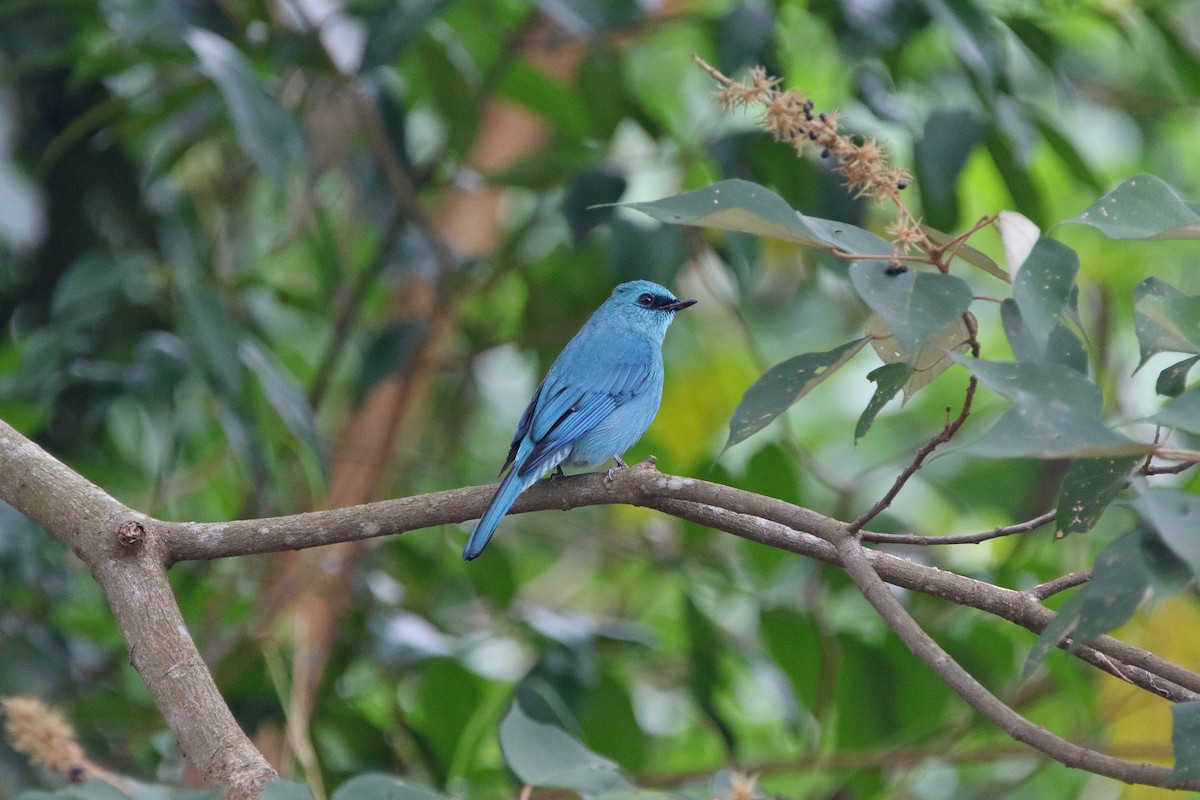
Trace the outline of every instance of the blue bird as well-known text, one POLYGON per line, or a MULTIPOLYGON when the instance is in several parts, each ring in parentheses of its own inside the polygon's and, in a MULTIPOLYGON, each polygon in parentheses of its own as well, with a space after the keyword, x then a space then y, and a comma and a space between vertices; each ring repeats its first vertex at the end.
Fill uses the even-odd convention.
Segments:
POLYGON ((662 285, 641 280, 620 284, 560 353, 534 394, 517 427, 501 474, 505 477, 465 546, 463 560, 472 560, 481 554, 499 523, 520 494, 550 470, 565 466, 592 467, 614 458, 621 467, 626 466, 620 456, 641 438, 656 414, 660 404, 664 378, 661 345, 676 312, 695 304, 695 300, 679 300, 662 285))

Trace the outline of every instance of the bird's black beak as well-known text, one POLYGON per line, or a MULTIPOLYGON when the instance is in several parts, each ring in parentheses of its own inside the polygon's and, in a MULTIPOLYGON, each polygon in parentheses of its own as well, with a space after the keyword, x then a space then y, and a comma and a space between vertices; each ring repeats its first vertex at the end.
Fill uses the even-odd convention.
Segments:
POLYGON ((693 305, 698 301, 694 299, 677 299, 658 306, 656 307, 660 310, 675 312, 684 309, 693 305))

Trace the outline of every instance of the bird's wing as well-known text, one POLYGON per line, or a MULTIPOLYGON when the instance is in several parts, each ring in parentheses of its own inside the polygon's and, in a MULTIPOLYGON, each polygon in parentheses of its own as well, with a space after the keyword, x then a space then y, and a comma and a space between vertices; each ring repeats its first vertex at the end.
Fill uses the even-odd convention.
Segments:
POLYGON ((545 382, 543 381, 536 389, 519 422, 513 437, 508 455, 500 471, 502 475, 514 461, 516 457, 522 441, 530 431, 531 423, 539 401, 545 382))
POLYGON ((620 406, 639 393, 649 384, 652 372, 648 363, 618 363, 600 371, 591 372, 584 380, 556 380, 548 378, 535 398, 537 405, 530 418, 527 434, 534 446, 518 468, 523 475, 536 472, 562 448, 578 439, 620 406))

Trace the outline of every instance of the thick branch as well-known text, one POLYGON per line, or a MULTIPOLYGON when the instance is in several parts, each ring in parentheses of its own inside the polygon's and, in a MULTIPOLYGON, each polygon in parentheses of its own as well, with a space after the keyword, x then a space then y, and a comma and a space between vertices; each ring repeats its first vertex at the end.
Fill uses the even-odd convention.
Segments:
POLYGON ((131 662, 142 676, 183 751, 209 779, 234 800, 255 798, 276 774, 239 727, 191 639, 166 576, 167 550, 152 534, 156 521, 133 512, 0 420, 0 498, 64 542, 86 563, 104 590, 128 647, 131 662))
MULTIPOLYGON (((842 522, 785 502, 719 484, 657 473, 652 464, 640 464, 628 469, 541 481, 516 500, 512 513, 557 509, 562 510, 598 504, 624 503, 652 508, 774 547, 840 566, 841 559, 825 539, 842 531, 842 522)), ((339 509, 275 518, 215 523, 155 523, 174 561, 216 558, 307 547, 395 534, 437 525, 460 523, 479 517, 494 493, 495 485, 463 488, 339 509)), ((876 551, 867 551, 872 564, 882 579, 896 586, 939 597, 1001 617, 1038 633, 1056 616, 1032 594, 1008 589, 876 551)), ((1106 635, 1075 651, 1075 655, 1113 675, 1175 702, 1200 698, 1200 675, 1106 635)))
MULTIPOLYGON (((71 544, 89 564, 109 594, 134 659, 187 753, 200 746, 193 758, 234 796, 252 796, 235 792, 234 775, 244 773, 258 788, 273 774, 234 723, 185 631, 161 569, 174 561, 277 551, 374 537, 476 518, 491 498, 495 486, 472 487, 341 509, 268 519, 215 523, 168 523, 147 518, 130 511, 6 426, 0 429, 0 496, 71 544), (213 739, 193 724, 199 714, 208 714, 223 743, 213 751, 213 739), (140 644, 156 641, 170 643, 143 654, 140 644), (127 538, 118 543, 117 529, 127 538)), ((1055 615, 1039 603, 1035 591, 1019 592, 915 563, 882 552, 862 550, 842 522, 792 504, 722 485, 658 473, 651 462, 609 474, 600 473, 540 482, 516 502, 513 513, 611 503, 637 504, 848 569, 860 585, 910 647, 968 700, 1014 737, 1065 763, 1128 781, 1167 786, 1169 770, 1121 761, 1065 741, 1027 721, 989 693, 947 656, 916 624, 885 586, 886 601, 877 590, 886 582, 989 612, 1039 632, 1055 615)), ((1109 673, 1177 702, 1200 698, 1200 675, 1108 637, 1101 637, 1075 654, 1109 673)))

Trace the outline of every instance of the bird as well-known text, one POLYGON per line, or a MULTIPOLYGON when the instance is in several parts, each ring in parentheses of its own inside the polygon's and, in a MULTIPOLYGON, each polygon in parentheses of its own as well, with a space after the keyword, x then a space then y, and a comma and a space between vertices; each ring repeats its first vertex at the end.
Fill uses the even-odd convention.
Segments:
POLYGON ((678 298, 661 285, 644 279, 619 284, 559 354, 533 395, 518 424, 505 462, 500 471, 504 478, 464 547, 463 560, 471 561, 480 555, 517 497, 551 469, 562 475, 562 466, 594 467, 614 458, 619 469, 627 466, 620 456, 643 436, 660 407, 664 378, 661 344, 676 313, 698 301, 678 298))

